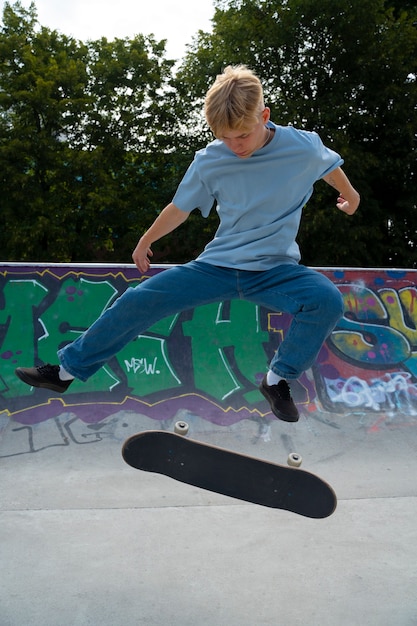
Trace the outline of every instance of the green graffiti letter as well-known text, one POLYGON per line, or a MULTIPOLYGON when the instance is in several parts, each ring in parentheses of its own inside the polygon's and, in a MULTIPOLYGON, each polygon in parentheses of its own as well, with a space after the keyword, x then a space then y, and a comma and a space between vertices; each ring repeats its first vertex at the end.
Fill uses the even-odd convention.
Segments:
POLYGON ((26 366, 34 364, 35 354, 35 329, 33 315, 33 308, 38 306, 47 293, 47 289, 35 280, 12 280, 6 284, 3 292, 5 301, 5 309, 1 312, 0 322, 7 330, 0 350, 1 366, 0 393, 6 397, 22 396, 31 394, 33 390, 28 386, 23 384, 14 376, 14 369, 19 366, 26 366))
MULTIPOLYGON (((191 337, 195 386, 199 389, 218 399, 224 399, 243 388, 244 384, 239 381, 238 374, 248 380, 252 385, 256 385, 256 374, 266 370, 266 356, 261 343, 268 341, 268 332, 260 330, 259 307, 250 302, 234 300, 230 302, 230 315, 225 319, 226 303, 205 305, 195 309, 192 320, 183 323, 184 335, 191 337), (227 354, 227 349, 232 351, 238 371, 234 372, 227 354)), ((250 391, 245 398, 249 401, 259 401, 259 394, 252 395, 250 391)))
MULTIPOLYGON (((108 306, 117 294, 116 289, 107 281, 94 282, 85 279, 75 280, 71 278, 66 280, 61 284, 59 292, 53 303, 41 316, 40 320, 45 333, 39 338, 38 351, 39 358, 44 362, 57 363, 56 353, 58 348, 74 340, 91 325, 108 306)), ((107 390, 115 385, 115 378, 110 376, 105 368, 101 368, 86 384, 75 381, 71 388, 72 392, 86 392, 92 390, 107 390)))

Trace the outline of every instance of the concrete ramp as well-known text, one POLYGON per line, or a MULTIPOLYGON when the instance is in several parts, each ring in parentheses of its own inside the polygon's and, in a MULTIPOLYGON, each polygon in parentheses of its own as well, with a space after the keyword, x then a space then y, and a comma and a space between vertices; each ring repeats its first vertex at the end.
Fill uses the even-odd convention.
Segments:
POLYGON ((345 298, 346 314, 296 391, 301 417, 298 424, 283 424, 270 415, 256 384, 289 325, 284 316, 240 303, 223 303, 215 309, 205 307, 164 322, 136 341, 87 384, 60 398, 41 390, 31 390, 13 377, 14 367, 40 361, 55 361, 56 347, 82 331, 123 289, 139 280, 133 267, 11 266, 2 267, 0 356, 1 360, 0 466, 1 470, 0 543, 2 582, 0 589, 0 626, 164 625, 250 626, 271 625, 349 626, 359 623, 378 626, 417 626, 417 510, 416 287, 417 272, 370 270, 323 270, 336 281, 345 298), (332 483, 339 500, 335 514, 324 520, 314 520, 237 501, 127 467, 120 456, 121 444, 131 433, 152 428, 172 429, 178 418, 189 422, 191 437, 271 461, 284 462, 291 450, 303 455, 303 467, 332 483))

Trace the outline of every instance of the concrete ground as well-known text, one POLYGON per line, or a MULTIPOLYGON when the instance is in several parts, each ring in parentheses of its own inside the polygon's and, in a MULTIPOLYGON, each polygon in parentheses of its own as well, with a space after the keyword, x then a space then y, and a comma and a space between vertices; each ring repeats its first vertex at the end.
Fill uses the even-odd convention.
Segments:
POLYGON ((330 481, 339 498, 336 512, 325 520, 315 520, 234 500, 181 484, 162 476, 136 471, 124 464, 120 452, 123 440, 136 431, 158 427, 154 421, 134 413, 120 412, 97 424, 84 424, 68 413, 34 426, 24 426, 5 417, 0 425, 1 508, 0 515, 0 626, 259 626, 263 625, 356 626, 417 626, 417 418, 359 413, 346 416, 319 414, 303 416, 297 425, 274 422, 269 425, 247 420, 228 428, 213 425, 193 415, 176 415, 191 422, 191 437, 282 463, 290 450, 303 455, 303 467, 330 481))

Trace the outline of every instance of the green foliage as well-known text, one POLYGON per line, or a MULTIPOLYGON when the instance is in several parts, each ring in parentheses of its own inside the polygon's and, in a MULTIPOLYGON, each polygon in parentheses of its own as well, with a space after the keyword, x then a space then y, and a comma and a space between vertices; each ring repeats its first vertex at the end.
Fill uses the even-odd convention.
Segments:
MULTIPOLYGON (((216 75, 229 63, 246 63, 260 75, 274 122, 317 131, 325 143, 343 155, 347 174, 362 195, 361 208, 352 218, 335 210, 335 192, 320 181, 305 211, 299 236, 304 262, 311 265, 373 266, 417 266, 416 200, 417 56, 417 8, 414 2, 395 0, 321 0, 319 8, 310 0, 216 0, 211 34, 199 31, 178 69, 165 56, 165 43, 141 34, 134 38, 81 42, 39 25, 34 3, 27 10, 18 2, 5 4, 0 34, 0 205, 3 227, 0 231, 0 243, 4 260, 128 262, 139 237, 171 198, 195 150, 212 138, 201 116, 204 94, 216 75)), ((215 212, 206 220, 193 214, 185 224, 154 246, 154 262, 184 262, 197 254, 218 226, 215 212)))
POLYGON ((38 25, 34 5, 25 10, 18 1, 13 7, 6 3, 0 35, 0 149, 1 211, 4 225, 0 237, 3 258, 16 260, 73 261, 131 261, 131 253, 140 235, 172 196, 181 175, 182 160, 173 152, 177 117, 170 87, 172 62, 163 58, 164 43, 140 36, 132 40, 94 41, 84 44, 38 25))

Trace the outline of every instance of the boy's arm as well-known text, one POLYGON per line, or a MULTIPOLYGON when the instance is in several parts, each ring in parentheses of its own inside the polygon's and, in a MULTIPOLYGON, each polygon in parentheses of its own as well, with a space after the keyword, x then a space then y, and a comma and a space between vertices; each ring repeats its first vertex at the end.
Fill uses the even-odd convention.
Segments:
POLYGON ((150 259, 153 255, 151 248, 153 243, 171 232, 181 224, 188 218, 189 213, 183 211, 170 202, 162 211, 150 227, 140 239, 132 255, 133 260, 140 271, 144 273, 149 270, 150 263, 150 259))
POLYGON ((338 209, 350 215, 354 214, 358 207, 360 202, 360 195, 351 184, 348 178, 340 167, 339 167, 323 177, 323 180, 338 191, 340 195, 339 196, 336 205, 338 209))

